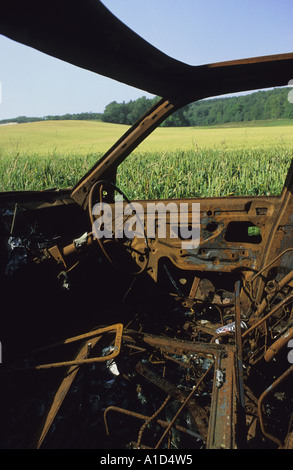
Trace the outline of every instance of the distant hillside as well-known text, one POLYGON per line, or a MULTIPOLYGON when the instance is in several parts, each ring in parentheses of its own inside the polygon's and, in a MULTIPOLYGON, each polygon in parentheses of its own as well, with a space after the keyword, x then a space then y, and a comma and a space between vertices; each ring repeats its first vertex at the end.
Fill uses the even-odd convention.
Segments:
POLYGON ((231 122, 254 121, 274 119, 293 119, 293 104, 288 102, 288 94, 291 89, 285 88, 276 88, 276 89, 265 91, 259 91, 251 94, 227 98, 211 99, 200 101, 192 104, 179 111, 187 122, 189 126, 193 126, 217 124, 221 124, 231 122))
MULTIPOLYGON (((287 87, 264 91, 260 91, 246 95, 203 100, 193 103, 182 108, 167 119, 161 126, 174 127, 205 126, 229 123, 256 121, 262 121, 276 119, 293 119, 293 104, 288 102, 288 97, 289 91, 293 89, 287 87)), ((46 116, 41 118, 21 116, 13 119, 8 119, 0 121, 0 125, 9 122, 15 122, 19 123, 40 121, 43 120, 101 120, 105 122, 131 125, 159 99, 158 97, 151 99, 142 97, 136 100, 120 103, 113 101, 106 106, 103 113, 92 113, 67 114, 60 116, 46 116)))
POLYGON ((53 121, 60 120, 102 120, 103 113, 97 113, 88 112, 84 113, 69 114, 61 115, 50 115, 42 117, 34 117, 20 116, 15 118, 9 119, 0 120, 0 124, 13 123, 11 122, 19 123, 36 122, 40 121, 53 120, 53 121))

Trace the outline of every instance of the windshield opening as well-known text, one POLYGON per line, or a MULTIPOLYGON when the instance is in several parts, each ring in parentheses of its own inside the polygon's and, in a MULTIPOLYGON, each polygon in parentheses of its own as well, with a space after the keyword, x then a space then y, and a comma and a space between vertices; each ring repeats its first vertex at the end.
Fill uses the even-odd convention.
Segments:
MULTIPOLYGON (((285 88, 255 92, 248 95, 202 100, 182 108, 168 118, 118 166, 116 183, 130 199, 167 199, 200 197, 280 195, 293 154, 293 104, 288 98, 292 89, 285 88)), ((101 116, 53 116, 34 122, 18 121, 0 124, 0 191, 37 190, 73 187, 131 126, 125 122, 119 123, 118 116, 130 116, 129 109, 135 114, 135 101, 110 106, 113 117, 109 117, 109 106, 101 116)), ((146 105, 148 100, 137 99, 137 106, 146 105)))

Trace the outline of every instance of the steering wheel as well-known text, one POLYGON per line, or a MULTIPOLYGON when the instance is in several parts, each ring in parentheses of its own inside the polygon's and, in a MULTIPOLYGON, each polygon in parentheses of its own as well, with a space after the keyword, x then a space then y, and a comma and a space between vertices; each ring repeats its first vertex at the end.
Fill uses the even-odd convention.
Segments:
MULTIPOLYGON (((101 236, 95 236, 97 232, 94 227, 95 227, 96 218, 94 216, 93 211, 95 204, 99 203, 102 214, 103 212, 103 197, 112 193, 112 201, 116 192, 121 195, 131 209, 132 204, 123 191, 110 181, 104 180, 100 180, 93 185, 89 194, 88 207, 89 215, 93 232, 93 237, 98 243, 104 255, 117 270, 125 271, 133 275, 137 275, 142 273, 147 269, 149 258, 149 249, 147 237, 143 223, 137 214, 136 219, 142 230, 143 234, 145 248, 142 250, 135 247, 138 241, 136 237, 132 238, 126 236, 124 226, 131 215, 125 216, 123 212, 124 204, 120 203, 119 205, 122 210, 118 215, 115 212, 110 223, 111 227, 111 233, 109 237, 101 236), (119 233, 117 233, 116 222, 117 217, 120 217, 119 233), (123 234, 121 231, 121 222, 123 226, 123 234)), ((132 218, 136 213, 135 208, 133 205, 132 218)), ((109 226, 105 232, 109 233, 109 226)), ((102 222, 101 228, 105 229, 102 222)), ((114 209, 118 208, 114 205, 114 209)), ((107 207, 111 207, 109 204, 107 207)))

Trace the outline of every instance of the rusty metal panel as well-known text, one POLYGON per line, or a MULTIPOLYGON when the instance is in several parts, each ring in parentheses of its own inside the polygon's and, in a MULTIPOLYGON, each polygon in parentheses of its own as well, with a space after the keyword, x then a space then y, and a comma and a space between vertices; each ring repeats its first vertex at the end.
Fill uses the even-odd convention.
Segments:
POLYGON ((207 447, 209 449, 236 449, 236 439, 237 441, 236 430, 237 423, 236 404, 235 367, 235 353, 231 350, 227 352, 227 356, 222 358, 220 353, 216 360, 214 375, 213 392, 207 447))

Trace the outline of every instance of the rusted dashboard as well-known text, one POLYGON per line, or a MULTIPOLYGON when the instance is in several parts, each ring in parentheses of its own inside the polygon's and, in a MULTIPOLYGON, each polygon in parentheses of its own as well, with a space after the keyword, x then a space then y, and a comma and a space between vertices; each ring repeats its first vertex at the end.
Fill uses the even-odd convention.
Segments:
MULTIPOLYGON (((166 207, 166 238, 159 238, 159 215, 156 216, 155 231, 154 236, 148 237, 149 253, 148 273, 157 281, 158 266, 160 259, 168 257, 176 267, 185 270, 191 270, 203 272, 225 272, 240 271, 252 273, 258 270, 264 249, 268 240, 268 235, 280 206, 280 197, 259 197, 255 198, 243 197, 229 198, 213 198, 191 199, 172 200, 172 204, 179 205, 186 202, 189 207, 189 222, 191 225, 191 212, 192 204, 200 203, 200 238, 196 247, 188 246, 188 239, 183 240, 182 237, 172 237, 172 225, 174 221, 168 208, 170 200, 159 201, 166 207)), ((135 241, 138 250, 144 247, 144 238, 135 241)), ((138 201, 146 211, 146 207, 151 201, 138 201)), ((146 219, 143 226, 147 227, 146 219)))

